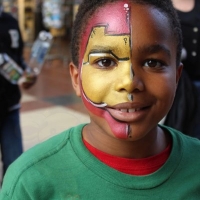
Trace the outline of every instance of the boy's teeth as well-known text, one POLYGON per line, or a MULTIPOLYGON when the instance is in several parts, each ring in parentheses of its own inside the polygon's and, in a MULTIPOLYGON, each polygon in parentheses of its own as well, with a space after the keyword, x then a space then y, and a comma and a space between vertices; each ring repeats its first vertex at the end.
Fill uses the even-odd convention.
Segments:
POLYGON ((141 109, 137 109, 131 108, 133 109, 120 109, 121 112, 130 112, 128 113, 134 112, 139 110, 141 109))
POLYGON ((126 109, 120 109, 120 111, 124 112, 128 112, 128 110, 126 109))
POLYGON ((131 112, 135 112, 137 110, 135 109, 129 109, 128 112, 130 113, 131 112))

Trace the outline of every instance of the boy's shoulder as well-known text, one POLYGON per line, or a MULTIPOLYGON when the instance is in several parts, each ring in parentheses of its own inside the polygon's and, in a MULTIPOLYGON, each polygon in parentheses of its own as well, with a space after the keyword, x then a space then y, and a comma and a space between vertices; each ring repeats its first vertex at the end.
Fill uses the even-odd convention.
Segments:
MULTIPOLYGON (((200 151, 200 140, 194 137, 189 136, 173 128, 167 126, 161 125, 160 126, 170 132, 170 134, 172 137, 172 142, 173 142, 172 146, 176 145, 177 146, 181 148, 184 154, 189 154, 198 151, 200 151)), ((195 155, 198 156, 199 156, 200 159, 200 154, 195 155)))
POLYGON ((57 135, 54 136, 43 142, 42 142, 31 148, 22 154, 16 161, 17 164, 22 163, 30 164, 30 166, 32 162, 34 163, 39 162, 39 161, 48 157, 57 152, 61 149, 67 144, 70 139, 71 133, 79 133, 81 134, 82 129, 84 125, 85 124, 81 124, 81 125, 76 126, 62 132, 57 135))
POLYGON ((38 167, 42 164, 40 163, 49 162, 53 162, 53 159, 60 156, 62 151, 68 144, 72 135, 74 136, 81 133, 84 124, 83 124, 76 126, 64 131, 57 135, 52 137, 45 141, 31 148, 25 152, 9 167, 8 172, 5 176, 6 179, 13 183, 13 187, 15 184, 15 182, 19 181, 19 180, 24 173, 31 170, 31 168, 38 167))

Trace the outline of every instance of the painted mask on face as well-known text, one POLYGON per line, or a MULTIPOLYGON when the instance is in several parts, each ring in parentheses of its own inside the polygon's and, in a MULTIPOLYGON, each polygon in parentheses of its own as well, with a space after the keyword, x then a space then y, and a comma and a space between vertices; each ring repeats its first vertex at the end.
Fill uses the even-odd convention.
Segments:
POLYGON ((133 79, 133 74, 130 57, 131 55, 131 44, 130 37, 131 31, 129 22, 130 14, 130 5, 124 1, 112 5, 112 7, 109 5, 99 9, 89 22, 86 28, 80 52, 80 62, 82 64, 79 68, 82 98, 85 105, 89 111, 98 116, 105 118, 114 135, 118 138, 122 138, 126 139, 129 135, 129 127, 128 123, 116 120, 109 111, 110 108, 120 104, 132 101, 131 88, 129 92, 129 88, 133 79), (127 85, 127 89, 122 92, 119 92, 122 83, 127 85), (123 83, 117 78, 123 76, 123 83))

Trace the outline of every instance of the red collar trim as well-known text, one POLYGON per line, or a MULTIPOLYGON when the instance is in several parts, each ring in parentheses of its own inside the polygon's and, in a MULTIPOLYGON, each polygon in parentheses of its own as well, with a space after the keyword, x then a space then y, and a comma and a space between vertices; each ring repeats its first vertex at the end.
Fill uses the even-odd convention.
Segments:
POLYGON ((164 164, 167 160, 170 154, 172 146, 171 141, 170 143, 164 151, 157 155, 146 158, 140 159, 132 159, 119 157, 108 154, 101 151, 97 149, 88 143, 87 141, 83 140, 84 143, 87 149, 97 158, 102 162, 107 165, 121 172, 132 175, 147 175, 152 173, 156 171, 164 165, 164 164))

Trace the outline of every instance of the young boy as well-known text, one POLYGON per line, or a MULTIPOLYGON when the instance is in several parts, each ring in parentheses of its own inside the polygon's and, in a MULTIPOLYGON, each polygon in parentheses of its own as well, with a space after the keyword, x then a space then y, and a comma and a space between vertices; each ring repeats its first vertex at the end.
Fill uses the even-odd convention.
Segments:
POLYGON ((171 107, 182 68, 180 63, 181 41, 181 32, 179 23, 170 0, 159 1, 155 0, 85 0, 81 5, 74 25, 72 43, 72 61, 70 68, 72 83, 77 95, 81 97, 87 109, 91 119, 90 123, 74 127, 56 136, 24 153, 9 169, 4 180, 0 200, 15 200, 85 199, 115 199, 119 200, 130 199, 174 199, 200 199, 200 176, 198 172, 200 164, 200 141, 187 136, 171 128, 158 125, 159 121, 165 116, 171 107))

